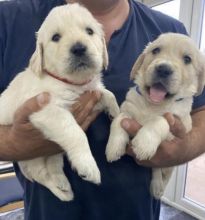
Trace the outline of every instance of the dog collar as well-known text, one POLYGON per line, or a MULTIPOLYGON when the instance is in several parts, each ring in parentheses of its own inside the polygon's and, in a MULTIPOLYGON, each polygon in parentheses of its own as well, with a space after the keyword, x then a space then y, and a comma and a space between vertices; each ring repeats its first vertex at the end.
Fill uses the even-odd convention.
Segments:
POLYGON ((136 91, 139 95, 143 95, 142 94, 140 90, 138 85, 136 83, 136 88, 135 86, 136 91))
POLYGON ((67 84, 69 84, 77 86, 82 86, 87 84, 92 80, 88 80, 82 83, 76 83, 68 80, 64 78, 59 77, 54 74, 49 72, 46 70, 43 71, 45 72, 50 76, 54 78, 67 84))
MULTIPOLYGON (((142 94, 140 90, 138 85, 136 83, 136 85, 135 89, 138 94, 142 96, 142 94)), ((181 101, 185 98, 180 98, 175 100, 176 102, 181 101)))

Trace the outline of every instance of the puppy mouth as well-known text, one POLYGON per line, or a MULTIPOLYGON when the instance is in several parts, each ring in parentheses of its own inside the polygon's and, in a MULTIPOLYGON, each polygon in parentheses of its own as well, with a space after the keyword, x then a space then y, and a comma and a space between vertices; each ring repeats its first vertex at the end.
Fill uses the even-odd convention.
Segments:
POLYGON ((168 89, 161 83, 154 83, 153 85, 149 86, 146 87, 146 90, 148 94, 148 96, 152 103, 156 104, 160 104, 162 102, 166 99, 170 98, 174 95, 170 93, 169 93, 168 89))
POLYGON ((71 72, 82 72, 88 69, 93 67, 93 63, 92 62, 89 58, 85 57, 87 58, 79 59, 75 59, 77 58, 71 60, 70 66, 71 72))
POLYGON ((89 64, 85 62, 80 62, 75 65, 76 70, 85 69, 89 68, 89 64))

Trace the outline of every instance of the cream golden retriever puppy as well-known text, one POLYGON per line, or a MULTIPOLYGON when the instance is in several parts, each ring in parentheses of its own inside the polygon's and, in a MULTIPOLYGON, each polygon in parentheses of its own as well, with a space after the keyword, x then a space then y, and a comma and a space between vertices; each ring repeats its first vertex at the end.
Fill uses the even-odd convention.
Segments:
MULTIPOLYGON (((147 46, 144 51, 139 57, 134 65, 131 74, 131 78, 135 81, 136 87, 130 89, 123 104, 121 106, 121 114, 112 122, 110 135, 106 150, 107 160, 111 162, 120 158, 125 152, 126 146, 129 141, 129 136, 121 127, 120 123, 122 119, 127 117, 135 119, 143 126, 131 141, 132 148, 136 155, 137 159, 142 160, 146 160, 152 158, 155 154, 160 143, 166 139, 170 140, 174 137, 170 134, 169 124, 163 116, 164 113, 169 112, 179 117, 184 125, 188 133, 192 127, 192 122, 190 114, 192 107, 193 97, 201 93, 205 83, 205 59, 189 37, 179 34, 169 33, 162 35, 152 43, 147 46)), ((151 192, 156 198, 160 198, 163 194, 166 185, 170 177, 173 168, 165 168, 161 169, 153 169, 151 185, 151 192)))
MULTIPOLYGON (((65 152, 72 166, 83 179, 99 184, 101 181, 100 173, 96 163, 91 153, 86 135, 77 123, 69 110, 71 106, 80 95, 86 91, 101 91, 102 97, 96 108, 99 109, 106 109, 111 116, 113 117, 119 114, 119 109, 114 95, 109 91, 105 89, 101 81, 101 73, 102 69, 107 67, 108 63, 107 52, 103 33, 101 25, 96 21, 88 10, 77 4, 73 4, 54 8, 45 20, 38 32, 36 50, 32 56, 28 68, 24 71, 19 73, 0 97, 0 125, 8 125, 12 124, 15 111, 21 105, 28 99, 42 92, 46 91, 50 93, 51 97, 50 103, 40 111, 32 114, 30 118, 31 123, 42 132, 46 138, 59 144, 65 152)), ((73 195, 71 187, 63 171, 63 158, 62 153, 54 156, 37 158, 32 160, 22 161, 18 163, 23 174, 31 181, 36 181, 50 189, 59 199, 66 201, 73 199, 73 195)))

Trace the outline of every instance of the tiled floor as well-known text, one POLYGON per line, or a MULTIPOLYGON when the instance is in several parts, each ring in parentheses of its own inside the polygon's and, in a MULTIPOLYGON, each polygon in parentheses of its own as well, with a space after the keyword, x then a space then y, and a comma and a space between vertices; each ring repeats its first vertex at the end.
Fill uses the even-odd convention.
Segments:
POLYGON ((24 215, 23 217, 24 212, 23 214, 23 209, 19 209, 19 210, 14 211, 2 216, 1 215, 0 213, 0 220, 24 220, 24 215))
POLYGON ((190 216, 187 214, 176 209, 165 204, 162 204, 161 208, 160 219, 161 220, 197 220, 197 219, 191 216, 190 216))
MULTIPOLYGON (((158 220, 196 220, 196 219, 182 212, 164 204, 162 204, 161 211, 160 219, 158 220)), ((0 216, 0 220, 23 220, 23 209, 16 211, 12 213, 2 216, 0 216)))

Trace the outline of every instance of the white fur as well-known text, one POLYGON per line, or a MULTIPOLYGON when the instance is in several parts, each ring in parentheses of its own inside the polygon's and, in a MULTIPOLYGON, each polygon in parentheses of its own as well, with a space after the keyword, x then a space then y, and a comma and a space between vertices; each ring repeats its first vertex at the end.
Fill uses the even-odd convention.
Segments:
MULTIPOLYGON (((170 132, 169 125, 163 116, 164 113, 169 112, 179 117, 184 125, 188 133, 192 127, 192 122, 190 114, 194 95, 201 92, 205 83, 204 79, 205 75, 204 57, 202 55, 189 38, 183 35, 167 33, 162 35, 152 43, 147 46, 134 65, 131 75, 135 82, 138 86, 141 94, 137 92, 135 87, 130 89, 127 94, 126 99, 121 106, 121 114, 113 120, 111 127, 111 131, 106 149, 107 160, 111 162, 119 159, 125 152, 126 146, 129 141, 129 136, 121 127, 120 123, 123 118, 132 118, 139 122, 143 126, 131 141, 132 147, 138 160, 144 160, 151 159, 155 154, 161 142, 165 140, 170 140, 174 137, 170 132), (153 79, 154 67, 160 63, 164 63, 169 65, 173 68, 173 73, 169 80, 170 80, 170 86, 169 90, 175 94, 172 98, 166 99, 159 104, 154 103, 150 100, 146 91, 146 85, 149 85, 153 79), (183 56, 187 54, 190 55, 192 59, 192 64, 184 65, 183 56), (152 49, 160 46, 161 52, 157 55, 152 55, 152 49), (176 101, 180 98, 184 99, 180 101, 176 101)), ((161 169, 153 169, 153 174, 150 188, 153 195, 157 198, 161 197, 167 184, 172 172, 172 168, 165 168, 161 169)))
MULTIPOLYGON (((41 110, 31 115, 30 120, 34 126, 40 130, 46 138, 59 144, 65 152, 70 162, 73 169, 84 179, 97 184, 101 182, 100 172, 90 150, 86 135, 82 129, 77 123, 69 110, 71 106, 80 95, 86 91, 100 91, 102 94, 102 98, 96 108, 107 110, 109 114, 113 117, 119 113, 119 109, 115 98, 113 94, 105 89, 101 81, 101 71, 103 67, 107 68, 107 53, 103 33, 101 26, 86 9, 77 4, 63 6, 57 7, 52 10, 42 25, 38 33, 36 50, 31 59, 29 67, 24 71, 18 74, 1 96, 0 101, 0 125, 11 125, 13 121, 15 111, 28 99, 42 92, 49 92, 51 96, 50 102, 41 110), (91 67, 80 70, 73 71, 72 67, 73 57, 69 49, 78 42, 84 44, 87 48, 87 55, 92 62, 91 67), (87 84, 79 86, 65 83, 50 76, 45 73, 44 69, 60 77, 76 83, 88 82, 87 84), (60 42, 52 42, 52 36, 58 32, 61 36, 60 42), (94 35, 90 36, 86 31, 86 27, 91 27, 94 31, 94 35)), ((18 163, 22 172, 26 178, 32 181, 36 181, 50 189, 60 200, 67 201, 73 199, 73 193, 69 182, 65 176, 63 170, 63 160, 62 153, 54 156, 37 158, 32 160, 22 161, 18 163)))

